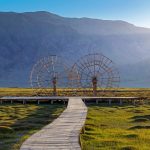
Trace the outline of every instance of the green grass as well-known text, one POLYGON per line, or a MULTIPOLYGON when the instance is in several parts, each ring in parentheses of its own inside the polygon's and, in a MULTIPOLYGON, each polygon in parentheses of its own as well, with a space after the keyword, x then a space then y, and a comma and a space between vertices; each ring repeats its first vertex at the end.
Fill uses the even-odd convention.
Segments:
POLYGON ((86 122, 84 127, 82 131, 81 132, 80 136, 82 148, 84 150, 150 150, 150 105, 132 106, 133 105, 123 106, 107 106, 100 104, 96 106, 97 105, 92 105, 92 104, 88 106, 88 113, 86 122))
POLYGON ((0 88, 0 97, 5 96, 33 96, 33 90, 30 88, 0 88))
POLYGON ((58 105, 36 105, 32 104, 28 105, 14 104, 15 105, 6 104, 4 105, 0 105, 0 150, 19 150, 20 147, 24 140, 25 140, 32 134, 36 132, 42 128, 44 126, 53 121, 53 119, 57 118, 60 114, 65 108, 64 105, 56 104, 58 105))
MULTIPOLYGON (((106 92, 100 91, 98 92, 97 96, 131 96, 135 97, 133 96, 144 97, 149 97, 150 99, 150 88, 118 88, 114 89, 109 89, 104 91, 106 92), (110 91, 113 90, 113 92, 110 91)), ((0 97, 5 96, 33 96, 37 95, 33 92, 33 89, 29 88, 0 88, 0 97)), ((74 93, 72 89, 57 89, 57 94, 60 96, 72 96, 74 93)), ((88 91, 84 93, 83 94, 83 90, 81 87, 79 90, 78 88, 78 93, 76 93, 80 96, 92 96, 93 94, 92 89, 89 90, 91 91, 88 91)), ((52 91, 54 90, 50 89, 49 88, 48 93, 50 93, 52 96, 52 91)), ((99 88, 98 90, 100 90, 99 88)), ((41 94, 41 91, 40 92, 41 94)))
MULTIPOLYGON (((120 150, 150 150, 150 105, 136 106, 122 106, 124 107, 116 106, 103 106, 99 105, 89 105, 88 115, 86 121, 85 128, 83 129, 80 137, 83 150, 120 150)), ((64 109, 64 107, 60 105, 23 105, 15 104, 13 105, 7 104, 5 105, 0 105, 0 150, 18 150, 22 142, 26 139, 32 134, 38 131, 45 125, 49 123, 61 113, 64 109)), ((105 92, 103 96, 133 96, 148 97, 150 100, 150 89, 136 88, 119 88, 117 92, 105 92)), ((34 96, 32 89, 28 88, 0 88, 0 97, 5 96, 34 96)), ((64 95, 69 95, 69 89, 65 91, 64 95)), ((83 93, 79 91, 79 95, 83 95, 83 93)), ((60 92, 63 89, 59 89, 60 92)))

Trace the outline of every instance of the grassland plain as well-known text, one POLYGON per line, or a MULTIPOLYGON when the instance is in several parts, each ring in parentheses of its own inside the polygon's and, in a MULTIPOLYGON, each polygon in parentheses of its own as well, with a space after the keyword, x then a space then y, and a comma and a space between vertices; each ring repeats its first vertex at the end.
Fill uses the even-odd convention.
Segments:
MULTIPOLYGON (((98 96, 131 96, 135 97, 133 96, 146 97, 150 97, 150 88, 117 88, 115 89, 109 89, 105 90, 105 93, 104 91, 103 93, 103 89, 99 89, 97 90, 102 90, 102 91, 98 92, 98 96)), ((0 97, 5 96, 36 96, 34 92, 33 93, 33 89, 29 88, 0 88, 0 97)), ((57 89, 58 94, 63 96, 72 96, 73 93, 69 91, 72 91, 72 89, 68 89, 70 88, 66 89, 57 89)), ((84 92, 82 91, 85 89, 80 88, 79 90, 78 88, 78 93, 76 93, 80 96, 90 96, 94 93, 92 93, 92 89, 88 90, 84 92)), ((49 93, 52 93, 52 89, 49 89, 49 93)))
MULTIPOLYGON (((105 150, 150 150, 150 115, 150 106, 148 105, 134 106, 130 105, 118 106, 111 106, 99 104, 100 105, 88 105, 88 114, 85 126, 82 132, 80 137, 83 150, 98 150, 96 149, 105 150)), ((16 150, 20 147, 21 143, 31 135, 37 131, 43 126, 50 122, 60 114, 63 110, 65 106, 59 105, 27 105, 13 104, 15 105, 8 104, 0 105, 0 150, 16 150)), ((113 92, 109 91, 104 93, 105 96, 132 96, 149 97, 150 100, 150 89, 136 88, 119 88, 113 92)), ((5 96, 34 96, 32 89, 28 88, 0 88, 0 97, 5 96)), ((82 92, 78 92, 82 95, 82 92)), ((60 92, 62 89, 59 89, 60 92)))
POLYGON ((88 113, 86 122, 84 127, 80 135, 80 139, 82 147, 83 150, 150 150, 150 105, 142 105, 136 106, 130 105, 122 106, 113 105, 115 106, 108 106, 100 104, 98 105, 97 105, 92 104, 88 105, 88 113))
POLYGON ((63 105, 58 104, 52 105, 36 105, 32 104, 28 105, 16 104, 10 105, 12 104, 2 104, 4 105, 0 105, 0 150, 19 150, 20 147, 24 140, 25 140, 32 134, 36 132, 49 123, 52 122, 53 119, 57 118, 60 114, 65 108, 65 106, 63 105))

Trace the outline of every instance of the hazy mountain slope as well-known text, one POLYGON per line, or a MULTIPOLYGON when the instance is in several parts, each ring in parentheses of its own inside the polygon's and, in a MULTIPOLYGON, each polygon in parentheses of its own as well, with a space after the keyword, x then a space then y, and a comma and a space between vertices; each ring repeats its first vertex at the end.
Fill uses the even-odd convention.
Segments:
MULTIPOLYGON (((46 12, 15 13, 10 12, 8 13, 0 13, 0 81, 0 86, 29 86, 29 83, 28 83, 30 71, 34 63, 39 59, 50 54, 54 54, 61 55, 65 60, 69 61, 69 64, 73 64, 78 58, 88 53, 96 52, 100 52, 107 56, 114 61, 119 68, 123 79, 125 78, 130 79, 134 78, 138 75, 134 72, 135 71, 131 72, 132 66, 138 70, 141 75, 140 78, 144 78, 144 75, 149 77, 150 73, 148 70, 143 76, 142 72, 145 72, 146 68, 139 65, 141 60, 147 64, 150 63, 149 59, 150 55, 149 48, 150 50, 150 29, 136 27, 133 25, 123 21, 115 21, 103 20, 84 18, 67 18, 61 17, 57 15, 46 12)), ((126 83, 126 85, 123 81, 122 85, 134 86, 132 82, 126 83)), ((143 85, 145 84, 138 84, 138 86, 143 85)))
POLYGON ((121 21, 103 20, 87 18, 82 18, 78 19, 79 18, 75 19, 68 19, 69 25, 73 28, 79 32, 83 34, 96 35, 102 35, 123 34, 134 34, 147 33, 149 32, 150 34, 150 30, 148 29, 137 27, 132 24, 126 23, 128 22, 121 21))

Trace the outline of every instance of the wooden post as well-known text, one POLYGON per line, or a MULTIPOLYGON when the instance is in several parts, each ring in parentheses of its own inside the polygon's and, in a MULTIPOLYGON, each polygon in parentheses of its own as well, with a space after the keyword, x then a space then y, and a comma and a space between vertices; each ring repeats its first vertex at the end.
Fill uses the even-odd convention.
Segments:
POLYGON ((93 90, 93 96, 97 96, 97 78, 95 77, 92 78, 93 90))
POLYGON ((40 103, 40 100, 37 101, 39 106, 40 103))
POLYGON ((56 86, 57 81, 56 77, 53 77, 53 82, 52 80, 53 84, 53 96, 56 96, 57 95, 56 86))
POLYGON ((137 104, 136 103, 134 99, 133 101, 133 105, 137 104))
POLYGON ((53 104, 53 100, 51 100, 51 104, 53 104))
POLYGON ((112 100, 110 98, 109 101, 109 105, 111 105, 112 100))
POLYGON ((120 105, 124 104, 123 103, 123 100, 121 98, 120 100, 120 105))
POLYGON ((96 104, 100 103, 98 102, 100 101, 96 99, 96 104))
POLYGON ((26 104, 26 100, 23 100, 23 104, 26 104))

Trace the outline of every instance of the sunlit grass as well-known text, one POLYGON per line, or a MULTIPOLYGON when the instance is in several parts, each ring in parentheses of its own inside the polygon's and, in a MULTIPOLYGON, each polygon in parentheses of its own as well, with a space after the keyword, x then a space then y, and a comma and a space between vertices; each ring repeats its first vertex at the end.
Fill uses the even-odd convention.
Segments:
MULTIPOLYGON (((98 88, 97 96, 129 96, 136 97, 134 96, 141 97, 150 97, 150 88, 124 88, 104 89, 106 90, 98 88)), ((36 96, 36 94, 33 89, 29 88, 0 88, 0 97, 5 96, 36 96)), ((92 89, 85 89, 81 88, 77 89, 63 88, 58 88, 57 91, 58 96, 72 96, 76 95, 81 96, 93 96, 93 94, 92 89)), ((54 94, 52 89, 45 89, 44 91, 48 91, 46 92, 50 95, 54 94)), ((35 92, 39 91, 39 93, 43 93, 43 90, 42 92, 40 89, 35 92)))
MULTIPOLYGON (((124 107, 116 106, 109 106, 99 105, 90 105, 86 122, 85 127, 80 137, 81 138, 82 148, 85 150, 133 150, 149 150, 150 144, 150 109, 150 105, 136 106, 122 106, 124 107)), ((61 113, 64 107, 60 105, 23 105, 15 104, 13 105, 8 104, 4 105, 0 105, 0 150, 16 150, 20 148, 21 143, 31 135, 40 129, 45 125, 49 123, 61 113)), ((117 92, 113 92, 109 91, 99 96, 131 96, 150 97, 150 89, 131 88, 119 88, 117 92)), ((35 96, 32 89, 24 88, 0 88, 0 97, 5 96, 35 96)), ((69 96, 68 92, 71 89, 65 89, 64 95, 69 96)), ((86 94, 81 92, 84 89, 79 89, 79 95, 86 94)), ((59 89, 58 89, 60 93, 64 89, 59 89)))
POLYGON ((150 105, 136 106, 114 106, 108 107, 110 106, 102 106, 90 105, 88 108, 88 113, 86 122, 83 130, 80 136, 82 148, 84 150, 149 150, 150 148, 150 105))
POLYGON ((34 104, 27 105, 15 104, 13 105, 8 104, 4 105, 0 105, 0 150, 19 150, 19 148, 23 141, 29 137, 32 134, 36 132, 49 123, 53 121, 52 120, 59 116, 62 111, 63 111, 65 107, 62 105, 32 105, 34 104))

